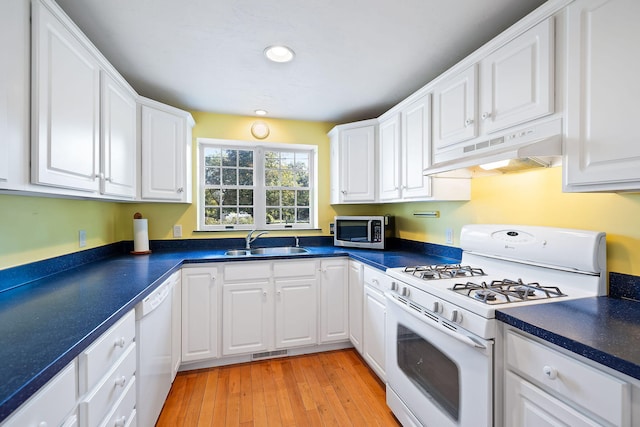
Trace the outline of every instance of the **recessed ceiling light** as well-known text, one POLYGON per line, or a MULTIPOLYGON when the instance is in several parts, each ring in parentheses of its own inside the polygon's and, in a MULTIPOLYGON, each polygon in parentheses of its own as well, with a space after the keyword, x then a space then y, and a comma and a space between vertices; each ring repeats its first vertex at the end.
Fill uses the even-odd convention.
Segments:
POLYGON ((255 114, 259 116, 263 116, 267 115, 268 112, 266 110, 262 109, 256 109, 254 112, 255 114))
POLYGON ((294 56, 293 50, 285 46, 279 45, 275 45, 273 46, 267 47, 264 51, 265 56, 270 60, 274 62, 284 63, 292 60, 294 56))

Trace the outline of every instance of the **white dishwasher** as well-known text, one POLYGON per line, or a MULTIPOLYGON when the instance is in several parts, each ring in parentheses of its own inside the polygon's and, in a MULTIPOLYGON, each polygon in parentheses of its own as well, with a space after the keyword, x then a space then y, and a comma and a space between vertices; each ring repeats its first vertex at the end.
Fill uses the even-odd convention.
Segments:
POLYGON ((150 427, 154 426, 161 411, 171 386, 172 351, 171 342, 171 296, 172 288, 178 277, 179 272, 173 275, 136 306, 137 368, 137 399, 136 407, 139 427, 150 427))

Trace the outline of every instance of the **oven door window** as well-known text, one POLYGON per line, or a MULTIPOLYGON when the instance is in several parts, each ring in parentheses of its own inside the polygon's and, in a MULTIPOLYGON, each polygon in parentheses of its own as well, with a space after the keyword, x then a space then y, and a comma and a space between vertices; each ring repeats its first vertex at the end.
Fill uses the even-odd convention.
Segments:
POLYGON ((459 370, 457 365, 441 351, 410 329, 398 323, 397 340, 397 352, 398 366, 411 381, 427 396, 431 397, 432 401, 455 420, 459 421, 460 399, 460 391, 459 370))

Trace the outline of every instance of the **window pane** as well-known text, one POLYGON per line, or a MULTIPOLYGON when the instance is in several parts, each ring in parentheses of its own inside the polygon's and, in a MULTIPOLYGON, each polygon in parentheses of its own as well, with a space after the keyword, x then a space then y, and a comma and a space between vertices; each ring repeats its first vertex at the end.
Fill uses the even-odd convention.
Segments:
POLYGON ((253 170, 251 169, 241 169, 237 172, 239 173, 238 182, 239 185, 245 185, 252 186, 253 184, 253 170))
POLYGON ((204 157, 205 155, 205 165, 208 166, 220 166, 221 164, 221 150, 216 148, 207 148, 206 147, 204 157))
POLYGON ((266 205, 269 206, 279 206, 280 204, 280 191, 278 190, 267 190, 266 193, 266 205))
POLYGON ((309 209, 307 208, 300 208, 298 209, 297 210, 297 222, 300 223, 309 223, 309 209))
POLYGON ((223 174, 222 179, 222 184, 225 185, 237 185, 237 169, 225 168, 223 168, 222 171, 223 174))
POLYGON ((215 225, 220 224, 220 209, 218 208, 206 208, 205 211, 205 224, 208 225, 215 225))
POLYGON ((298 190, 297 193, 297 201, 296 205, 299 206, 309 206, 309 191, 307 190, 298 190))
POLYGON ((238 220, 238 224, 254 224, 253 212, 253 208, 241 208, 239 211, 238 220))
POLYGON ((242 190, 239 190, 239 205, 242 206, 252 206, 253 204, 253 190, 244 189, 240 189, 242 190))
POLYGON ((281 223, 280 216, 280 209, 274 208, 276 209, 271 208, 273 209, 267 209, 266 216, 266 220, 267 224, 277 223, 281 223))
POLYGON ((222 208, 222 223, 227 224, 236 224, 237 222, 237 208, 222 208))
POLYGON ((283 208, 282 211, 282 220, 287 223, 294 223, 295 221, 295 209, 293 208, 283 208))
POLYGON ((222 164, 224 166, 231 166, 236 167, 237 165, 237 151, 235 150, 225 150, 223 151, 222 164))
POLYGON ((300 187, 309 187, 309 173, 308 168, 301 167, 296 169, 295 173, 295 177, 296 185, 300 187))
POLYGON ((280 153, 281 163, 281 167, 284 169, 292 168, 294 163, 294 153, 280 153))
POLYGON ((294 187, 296 179, 295 175, 295 171, 292 169, 285 169, 281 170, 281 176, 280 185, 286 187, 294 187))
POLYGON ((216 167, 215 168, 211 167, 207 167, 209 168, 206 168, 205 177, 205 183, 208 185, 220 185, 220 169, 216 167))
POLYGON ((224 189, 226 190, 221 190, 222 192, 222 205, 227 206, 234 206, 238 204, 238 190, 234 189, 224 189))
POLYGON ((268 169, 275 169, 279 168, 279 157, 277 152, 270 151, 266 151, 265 154, 265 168, 268 169))
POLYGON ((283 190, 282 193, 282 206, 295 206, 295 191, 291 190, 283 190))
POLYGON ((266 170, 265 173, 265 185, 269 187, 279 186, 279 174, 277 170, 266 170))
POLYGON ((240 167, 244 167, 253 168, 253 151, 244 150, 240 150, 239 153, 239 157, 238 166, 240 167))
POLYGON ((210 206, 218 206, 220 203, 220 190, 216 189, 206 189, 205 192, 205 205, 210 206))

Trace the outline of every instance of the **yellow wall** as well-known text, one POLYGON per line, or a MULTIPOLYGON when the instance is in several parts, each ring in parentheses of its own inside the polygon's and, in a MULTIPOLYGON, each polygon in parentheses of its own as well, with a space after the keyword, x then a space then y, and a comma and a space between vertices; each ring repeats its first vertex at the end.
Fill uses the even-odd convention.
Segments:
POLYGON ((468 202, 441 202, 405 203, 396 205, 388 204, 384 206, 383 211, 396 216, 396 234, 401 238, 445 244, 445 230, 451 227, 454 231, 454 246, 458 246, 460 229, 465 223, 489 223, 522 224, 574 228, 607 232, 608 270, 627 274, 640 275, 640 194, 612 194, 562 193, 562 169, 558 167, 496 176, 472 178, 472 200, 468 202), (440 218, 414 217, 413 212, 439 210, 440 218))
MULTIPOLYGON (((589 229, 607 232, 609 271, 640 275, 640 219, 640 194, 577 194, 561 193, 561 167, 499 176, 473 178, 472 183, 472 200, 468 202, 422 202, 376 205, 329 206, 329 142, 326 135, 333 124, 270 119, 266 118, 272 132, 266 141, 317 145, 319 156, 319 225, 323 230, 299 234, 328 235, 328 226, 335 214, 390 214, 396 216, 397 236, 406 239, 445 244, 445 229, 454 229, 454 246, 458 246, 460 229, 465 223, 512 223, 589 229), (413 212, 440 210, 440 218, 415 218, 413 212)), ((197 205, 149 203, 134 204, 5 195, 0 195, 0 269, 78 251, 78 229, 87 230, 87 248, 125 240, 132 240, 132 216, 139 211, 149 220, 150 239, 172 239, 173 224, 182 224, 184 238, 213 238, 242 236, 245 232, 195 232, 197 205)), ((253 141, 249 127, 256 118, 195 112, 194 143, 194 179, 196 171, 196 137, 253 141)), ((271 235, 291 235, 289 230, 271 235)))

